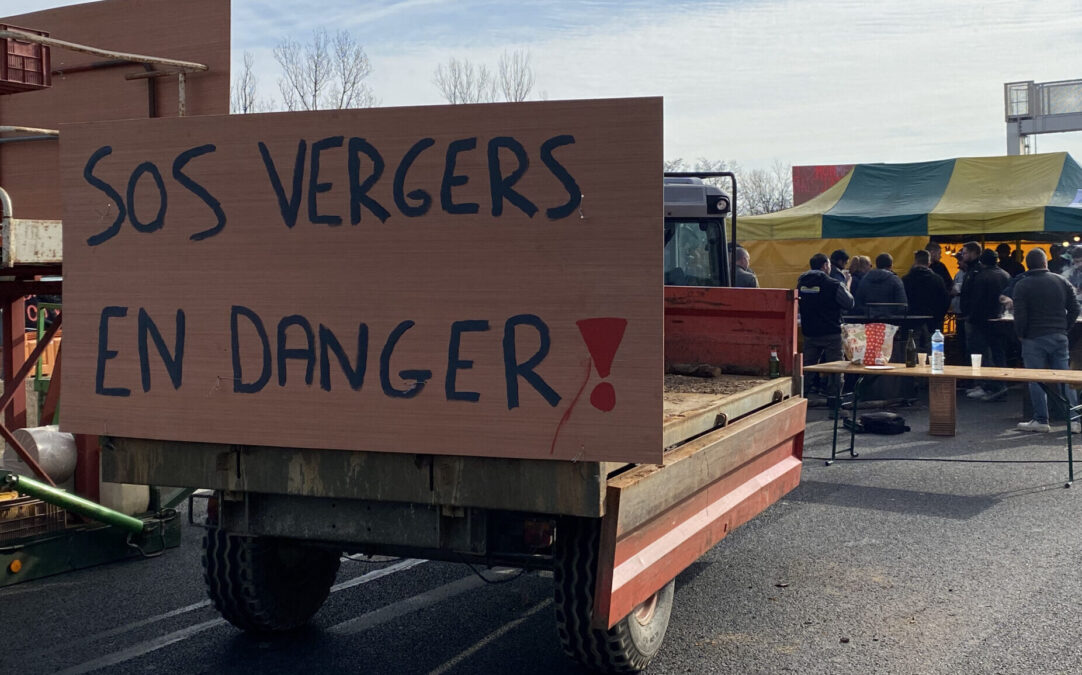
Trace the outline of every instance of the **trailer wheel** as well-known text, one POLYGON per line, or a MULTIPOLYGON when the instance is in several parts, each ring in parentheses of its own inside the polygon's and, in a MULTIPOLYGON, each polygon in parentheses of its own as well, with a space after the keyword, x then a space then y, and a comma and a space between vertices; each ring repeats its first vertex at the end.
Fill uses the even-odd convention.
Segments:
POLYGON ((327 598, 340 564, 340 553, 266 537, 248 537, 230 534, 216 527, 207 527, 203 540, 203 569, 209 597, 223 618, 244 631, 264 633, 289 631, 304 625, 319 609, 327 598))
POLYGON ((668 625, 673 602, 675 580, 671 581, 633 612, 607 631, 593 628, 591 624, 600 538, 600 520, 586 518, 563 518, 558 524, 554 549, 554 600, 558 633, 563 649, 569 657, 594 670, 611 673, 633 673, 645 669, 660 648, 668 625))

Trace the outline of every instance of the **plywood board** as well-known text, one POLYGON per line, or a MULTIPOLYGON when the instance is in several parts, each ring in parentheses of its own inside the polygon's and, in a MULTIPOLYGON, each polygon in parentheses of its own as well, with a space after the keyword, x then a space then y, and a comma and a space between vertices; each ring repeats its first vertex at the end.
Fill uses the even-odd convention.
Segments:
MULTIPOLYGON (((189 74, 186 82, 188 115, 212 115, 228 113, 230 73, 230 0, 106 0, 2 18, 0 23, 47 32, 54 38, 114 51, 190 61, 208 65, 209 71, 189 74)), ((65 123, 144 118, 152 116, 148 90, 154 90, 154 116, 167 117, 178 115, 178 82, 175 76, 149 80, 127 80, 124 75, 145 72, 141 64, 119 65, 80 71, 83 67, 108 61, 102 57, 55 48, 51 52, 52 69, 64 73, 53 75, 51 89, 0 96, 0 124, 54 129, 65 123)), ((61 219, 58 145, 54 140, 0 145, 0 184, 12 197, 16 218, 56 220, 61 219)))
POLYGON ((64 428, 81 433, 221 443, 531 458, 659 462, 662 454, 662 103, 656 98, 253 115, 75 125, 62 127, 65 275, 64 428), (183 358, 176 338, 184 334, 183 358))

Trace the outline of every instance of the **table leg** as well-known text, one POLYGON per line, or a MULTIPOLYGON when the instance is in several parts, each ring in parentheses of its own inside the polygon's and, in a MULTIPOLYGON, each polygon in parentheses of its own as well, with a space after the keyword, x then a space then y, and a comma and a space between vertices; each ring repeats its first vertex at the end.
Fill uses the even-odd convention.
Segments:
POLYGON ((833 397, 833 436, 831 456, 830 460, 824 462, 828 466, 832 464, 836 458, 837 443, 838 437, 838 427, 841 411, 842 398, 841 391, 835 391, 833 397))
POLYGON ((957 382, 956 378, 934 377, 929 380, 929 434, 940 436, 954 436, 956 428, 956 390, 957 382))
POLYGON ((855 451, 855 439, 858 421, 858 414, 859 400, 864 379, 863 375, 857 377, 856 381, 854 382, 852 408, 851 427, 851 434, 849 450, 850 456, 853 459, 859 455, 855 451))
POLYGON ((1069 476, 1068 482, 1064 486, 1068 488, 1072 486, 1074 481, 1073 462, 1073 435, 1071 427, 1074 421, 1079 415, 1079 411, 1082 406, 1071 407, 1068 399, 1066 395, 1065 385, 1051 386, 1043 382, 1037 382, 1045 393, 1050 402, 1056 401, 1062 404, 1067 411, 1067 453, 1069 476))

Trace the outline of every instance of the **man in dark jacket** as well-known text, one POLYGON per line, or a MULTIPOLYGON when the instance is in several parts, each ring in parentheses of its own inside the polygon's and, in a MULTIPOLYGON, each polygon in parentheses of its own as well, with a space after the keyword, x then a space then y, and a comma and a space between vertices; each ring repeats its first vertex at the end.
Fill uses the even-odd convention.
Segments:
POLYGON ((845 271, 847 265, 850 257, 844 249, 839 249, 832 252, 830 256, 831 267, 828 273, 834 279, 843 284, 847 284, 848 280, 845 271))
POLYGON ((736 265, 735 276, 735 287, 754 288, 758 288, 758 281, 756 275, 750 269, 750 255, 746 249, 738 246, 735 250, 734 257, 734 261, 736 265))
POLYGON ((1061 244, 1050 244, 1047 268, 1050 272, 1057 274, 1063 274, 1065 269, 1071 264, 1064 255, 1065 249, 1061 244))
POLYGON ((881 253, 876 258, 876 269, 869 272, 861 281, 855 300, 855 312, 860 313, 867 313, 870 309, 873 319, 877 316, 888 317, 892 315, 900 315, 905 313, 908 303, 904 286, 901 279, 892 271, 893 261, 891 256, 886 253, 881 253), (876 304, 888 303, 898 306, 894 308, 886 308, 878 310, 868 307, 869 303, 876 304))
MULTIPOLYGON (((1006 367, 1006 356, 1003 343, 991 321, 1002 316, 1002 306, 1000 297, 1010 281, 1010 275, 997 265, 998 259, 996 252, 989 249, 982 250, 979 243, 972 241, 964 244, 963 249, 969 268, 961 289, 960 306, 961 313, 965 318, 965 329, 969 354, 981 354, 985 363, 995 367, 1006 367)), ((1002 399, 1007 389, 1003 382, 988 381, 966 392, 969 398, 991 401, 1002 399)))
POLYGON ((924 247, 930 256, 929 268, 943 280, 945 288, 949 291, 953 284, 953 278, 948 269, 941 260, 942 250, 940 244, 934 242, 930 242, 924 247))
MULTIPOLYGON (((1014 289, 1014 325, 1016 334, 1021 340, 1023 360, 1026 368, 1062 370, 1069 369, 1068 331, 1079 316, 1080 307, 1073 288, 1063 277, 1049 272, 1044 251, 1038 248, 1030 251, 1025 258, 1029 272, 1019 279, 1014 289)), ((1029 387, 1033 408, 1033 420, 1017 424, 1019 431, 1050 432, 1047 397, 1043 389, 1037 383, 1030 383, 1029 387)), ((1071 387, 1065 388, 1070 407, 1077 405, 1077 395, 1071 387)), ((1078 422, 1072 422, 1072 431, 1080 431, 1078 422)))
MULTIPOLYGON (((930 267, 930 253, 926 250, 921 250, 914 253, 914 263, 911 269, 902 279, 908 303, 908 311, 910 315, 930 316, 933 318, 922 322, 929 336, 937 330, 941 330, 945 314, 949 305, 948 291, 943 281, 930 267)), ((920 344, 921 349, 926 345, 920 344)))
MULTIPOLYGON (((828 274, 831 264, 825 254, 817 253, 810 260, 810 269, 799 277, 797 284, 801 330, 804 336, 803 361, 805 366, 842 360, 841 312, 853 307, 853 298, 844 284, 834 279, 828 274)), ((838 380, 837 376, 829 378, 830 383, 827 387, 814 373, 809 373, 805 380, 806 394, 817 390, 831 392, 836 389, 838 380)))
POLYGON ((1007 243, 1002 243, 997 246, 996 251, 998 255, 998 263, 999 267, 1008 273, 1010 277, 1014 277, 1025 272, 1025 270, 1020 262, 1016 262, 1012 257, 1011 246, 1007 243))

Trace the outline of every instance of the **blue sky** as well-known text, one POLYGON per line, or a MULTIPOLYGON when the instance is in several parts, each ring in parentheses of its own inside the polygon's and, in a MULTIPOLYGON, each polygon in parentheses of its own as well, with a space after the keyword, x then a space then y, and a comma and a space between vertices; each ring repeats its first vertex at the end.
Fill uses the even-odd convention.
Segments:
MULTIPOLYGON (((737 0, 662 1, 628 0, 396 0, 392 1, 296 0, 289 2, 233 0, 234 71, 245 50, 255 55, 262 96, 277 96, 277 74, 270 50, 285 35, 304 40, 317 27, 349 29, 365 47, 375 71, 369 82, 385 106, 441 103, 431 77, 436 66, 453 56, 493 64, 504 49, 529 49, 537 77, 535 93, 551 99, 651 95, 665 95, 665 157, 724 159, 749 167, 766 166, 776 160, 794 164, 915 161, 1006 152, 1002 83, 1018 80, 1049 81, 1082 77, 1082 0, 1049 0, 1021 3, 1011 0, 737 0)), ((1068 150, 1082 160, 1082 133, 1037 136, 1037 151, 1068 150)), ((0 0, 0 16, 73 3, 60 0, 0 0)))

